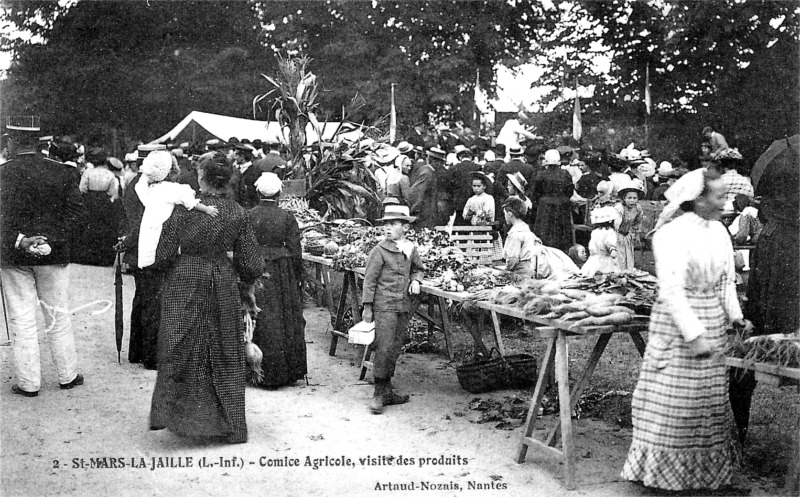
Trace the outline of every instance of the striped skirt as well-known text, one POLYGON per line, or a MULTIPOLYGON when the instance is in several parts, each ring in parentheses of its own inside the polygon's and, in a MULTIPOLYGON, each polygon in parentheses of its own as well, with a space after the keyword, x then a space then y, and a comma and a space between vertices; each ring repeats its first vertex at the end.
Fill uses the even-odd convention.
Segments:
MULTIPOLYGON (((642 482, 645 486, 669 490, 702 489, 715 489, 729 484, 739 459, 739 448, 735 436, 733 420, 728 397, 728 379, 726 366, 720 358, 692 358, 689 348, 663 302, 658 301, 653 308, 649 329, 650 335, 638 382, 632 400, 633 440, 622 473, 624 479, 642 482)), ((705 337, 711 341, 716 349, 722 351, 726 342, 726 316, 714 291, 690 293, 687 297, 692 308, 706 328, 705 337)))

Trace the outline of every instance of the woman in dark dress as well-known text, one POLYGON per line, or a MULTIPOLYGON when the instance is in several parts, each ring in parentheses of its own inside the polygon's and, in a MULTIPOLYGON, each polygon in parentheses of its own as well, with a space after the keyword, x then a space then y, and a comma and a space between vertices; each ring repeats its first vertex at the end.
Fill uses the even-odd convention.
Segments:
POLYGON ((545 154, 543 164, 547 169, 538 173, 535 178, 531 190, 531 198, 537 209, 534 227, 534 232, 542 241, 544 245, 567 252, 572 244, 572 211, 571 198, 574 192, 574 187, 570 174, 560 168, 560 154, 555 150, 548 150, 545 154))
POLYGON ((164 226, 156 255, 156 264, 171 263, 163 289, 160 327, 158 341, 158 374, 151 407, 150 426, 152 430, 167 428, 182 435, 222 438, 229 443, 243 443, 247 441, 247 430, 245 418, 245 369, 244 328, 239 283, 252 284, 262 273, 262 262, 257 242, 245 210, 233 201, 226 192, 233 170, 222 154, 216 154, 201 163, 198 175, 202 202, 218 209, 218 215, 213 217, 177 206, 164 226))
POLYGON ((77 249, 73 251, 72 263, 102 266, 112 266, 116 255, 114 247, 124 225, 125 213, 120 195, 121 187, 117 177, 110 170, 107 163, 108 157, 106 150, 101 147, 92 147, 87 154, 87 160, 95 166, 84 171, 80 183, 80 188, 86 213, 85 221, 78 234, 77 249))
POLYGON ((305 325, 301 287, 303 267, 299 227, 293 214, 278 207, 277 202, 282 186, 281 180, 273 173, 264 173, 254 184, 261 197, 260 204, 249 211, 249 216, 259 243, 265 266, 264 275, 261 279, 262 285, 255 290, 256 302, 261 310, 257 319, 252 341, 263 351, 262 369, 263 373, 260 378, 248 370, 248 380, 256 385, 274 388, 291 384, 304 377, 307 372, 305 334, 305 325))

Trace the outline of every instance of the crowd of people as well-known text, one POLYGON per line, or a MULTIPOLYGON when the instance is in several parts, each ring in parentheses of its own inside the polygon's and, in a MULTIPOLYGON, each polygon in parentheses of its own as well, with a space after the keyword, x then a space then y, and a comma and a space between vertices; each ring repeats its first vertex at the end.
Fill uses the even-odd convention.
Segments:
MULTIPOLYGON (((798 331, 798 172, 795 161, 768 169, 755 190, 743 170, 743 158, 719 133, 706 129, 697 167, 656 161, 633 144, 616 154, 582 156, 578 150, 497 145, 485 151, 457 144, 451 152, 434 145, 426 150, 403 141, 376 148, 369 158, 383 207, 384 240, 368 255, 362 297, 364 321, 375 323, 374 394, 368 407, 375 415, 410 398, 396 391, 391 381, 410 316, 411 299, 419 293, 424 268, 414 243, 405 238, 409 229, 448 225, 495 226, 495 237, 502 242, 506 269, 520 275, 546 279, 634 269, 634 251, 651 237, 660 291, 649 324, 649 341, 633 399, 633 440, 622 476, 665 491, 729 486, 747 426, 755 377, 741 374, 733 381, 720 357, 730 328, 746 333, 766 334, 798 331), (665 201, 653 233, 642 233, 642 200, 665 201), (587 248, 575 245, 573 225, 589 218, 592 229, 587 248), (737 291, 737 268, 750 267, 746 304, 742 307, 737 291), (755 247, 745 263, 735 258, 734 244, 755 247)), ((215 436, 232 443, 246 442, 245 383, 274 388, 293 384, 307 373, 302 297, 303 265, 298 224, 293 215, 277 206, 287 165, 278 147, 254 143, 208 141, 203 151, 180 145, 143 144, 118 162, 101 147, 51 142, 37 151, 37 123, 7 126, 12 147, 12 159, 1 165, 3 278, 8 292, 9 325, 14 335, 15 394, 35 398, 41 388, 35 310, 38 300, 46 311, 49 342, 62 389, 83 385, 65 303, 69 262, 110 265, 120 252, 134 277, 136 289, 130 319, 129 361, 158 371, 150 414, 150 429, 168 429, 191 436, 215 436), (250 348, 245 348, 243 309, 258 310, 250 348), (257 349, 258 368, 246 369, 246 355, 257 349)))

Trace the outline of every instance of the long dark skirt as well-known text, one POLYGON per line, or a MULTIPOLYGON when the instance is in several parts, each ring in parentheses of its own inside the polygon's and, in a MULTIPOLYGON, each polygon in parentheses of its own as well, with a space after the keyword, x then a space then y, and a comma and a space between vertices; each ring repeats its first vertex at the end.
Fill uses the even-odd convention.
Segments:
POLYGON ((572 209, 570 200, 566 197, 541 197, 538 202, 534 227, 534 233, 541 239, 543 244, 550 247, 556 248, 564 252, 568 251, 572 244, 572 209))
POLYGON ((256 290, 256 301, 261 310, 256 323, 256 328, 253 335, 253 343, 259 347, 263 354, 262 366, 263 378, 259 385, 269 387, 277 387, 291 384, 304 377, 307 372, 305 334, 305 321, 303 315, 302 297, 291 257, 285 257, 270 261, 265 261, 265 272, 271 276, 261 278, 264 287, 256 290))
POLYGON ((109 266, 113 265, 116 254, 114 246, 117 242, 121 224, 124 219, 124 209, 121 200, 111 201, 107 193, 91 191, 83 194, 83 202, 87 213, 84 224, 77 235, 76 246, 71 252, 72 256, 71 262, 81 264, 101 266, 109 266))
POLYGON ((751 269, 748 285, 745 317, 752 321, 755 329, 754 334, 794 333, 800 325, 798 314, 800 307, 800 281, 798 277, 798 268, 800 267, 798 246, 800 242, 797 228, 786 224, 766 223, 755 248, 751 255, 751 269))
POLYGON ((164 281, 164 275, 161 270, 152 268, 142 268, 133 271, 135 283, 135 292, 132 304, 130 324, 130 336, 128 352, 128 358, 130 363, 142 363, 148 369, 157 369, 158 336, 160 316, 161 289, 164 281))
POLYGON ((151 429, 168 428, 172 431, 186 436, 223 437, 229 443, 246 442, 244 327, 241 312, 241 303, 236 274, 232 264, 226 257, 212 258, 182 255, 167 278, 162 291, 162 307, 158 346, 158 374, 152 400, 150 419, 151 429))

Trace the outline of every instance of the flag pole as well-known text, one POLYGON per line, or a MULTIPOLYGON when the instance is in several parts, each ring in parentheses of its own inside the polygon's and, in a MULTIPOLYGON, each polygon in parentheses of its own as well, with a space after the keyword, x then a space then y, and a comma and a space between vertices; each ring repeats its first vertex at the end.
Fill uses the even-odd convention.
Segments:
POLYGON ((395 142, 396 134, 396 125, 397 127, 396 119, 395 96, 394 88, 396 84, 392 83, 391 86, 391 108, 390 112, 389 135, 389 140, 391 145, 395 142))
POLYGON ((646 66, 646 77, 645 84, 644 101, 646 109, 645 122, 645 146, 649 148, 649 117, 651 110, 651 97, 650 92, 649 69, 649 61, 646 66))

